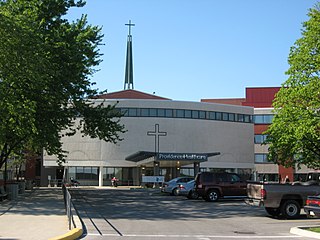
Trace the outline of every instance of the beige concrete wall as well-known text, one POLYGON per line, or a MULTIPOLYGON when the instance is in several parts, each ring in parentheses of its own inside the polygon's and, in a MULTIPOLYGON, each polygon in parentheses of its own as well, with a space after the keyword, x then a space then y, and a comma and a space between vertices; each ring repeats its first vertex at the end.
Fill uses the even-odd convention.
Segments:
MULTIPOLYGON (((211 120, 189 119, 167 118, 137 117, 123 117, 121 121, 126 127, 127 132, 121 135, 125 139, 117 144, 107 143, 99 140, 86 137, 83 138, 79 132, 74 137, 63 137, 63 147, 69 152, 66 165, 71 166, 98 166, 131 167, 136 166, 136 163, 123 160, 128 156, 138 151, 154 151, 155 147, 154 136, 148 136, 146 132, 155 130, 155 124, 159 124, 160 130, 166 132, 167 136, 160 137, 160 152, 194 153, 209 152, 221 152, 221 156, 210 157, 208 162, 202 163, 200 167, 225 168, 253 168, 254 162, 253 124, 247 123, 231 122, 211 120)), ((160 108, 185 109, 228 112, 253 115, 253 108, 220 104, 188 102, 172 101, 144 100, 119 100, 118 107, 160 108)), ((44 161, 44 166, 55 166, 56 157, 45 154, 44 161)))

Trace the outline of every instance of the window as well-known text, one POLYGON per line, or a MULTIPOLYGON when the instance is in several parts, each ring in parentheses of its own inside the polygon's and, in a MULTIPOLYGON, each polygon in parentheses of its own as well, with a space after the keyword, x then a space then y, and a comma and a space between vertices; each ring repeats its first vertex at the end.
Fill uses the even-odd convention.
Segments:
POLYGON ((136 117, 137 115, 137 109, 135 108, 130 108, 128 113, 129 115, 128 116, 132 117, 136 117))
POLYGON ((220 112, 216 112, 216 120, 222 120, 222 113, 220 112))
POLYGON ((215 112, 209 112, 209 119, 214 120, 216 119, 216 115, 215 112))
POLYGON ((195 110, 193 110, 192 113, 192 118, 197 119, 199 118, 199 111, 195 110))
POLYGON ((229 121, 235 121, 235 114, 231 113, 229 113, 229 121))
POLYGON ((70 167, 68 168, 69 178, 77 179, 76 178, 76 167, 70 167))
POLYGON ((204 111, 199 111, 199 118, 201 119, 205 119, 206 117, 206 112, 204 111))
POLYGON ((268 160, 267 156, 269 155, 262 153, 257 153, 259 154, 255 154, 255 163, 270 163, 268 160))
POLYGON ((126 117, 129 115, 128 112, 128 108, 121 108, 121 114, 126 117))
POLYGON ((244 122, 248 123, 251 122, 250 119, 250 115, 244 115, 244 122))
POLYGON ((185 111, 180 109, 179 109, 177 110, 176 111, 176 117, 179 118, 184 118, 185 114, 184 116, 185 111))
POLYGON ((240 180, 239 176, 238 176, 234 174, 230 174, 229 177, 230 175, 230 181, 233 182, 240 182, 240 180))
POLYGON ((84 171, 83 167, 76 167, 76 179, 85 179, 84 176, 84 171))
POLYGON ((274 115, 269 114, 267 115, 255 115, 253 116, 253 120, 255 124, 271 124, 272 122, 273 117, 274 115))
POLYGON ((228 113, 222 113, 222 120, 224 121, 228 121, 229 120, 228 116, 228 113))
POLYGON ((257 144, 263 144, 265 141, 267 137, 267 135, 260 134, 256 134, 254 137, 254 143, 257 144))
POLYGON ((98 167, 92 167, 92 175, 91 175, 93 180, 98 180, 99 178, 99 171, 98 167))
POLYGON ((146 108, 142 108, 140 114, 140 116, 144 117, 148 117, 149 115, 149 109, 146 108))
POLYGON ((165 109, 158 109, 158 117, 165 117, 165 109))
POLYGON ((185 110, 185 118, 191 118, 191 110, 185 110))
POLYGON ((194 169, 192 168, 180 168, 180 176, 194 176, 194 169))
POLYGON ((124 117, 156 117, 177 118, 200 119, 219 120, 236 122, 240 122, 251 123, 255 120, 256 122, 260 123, 272 120, 273 115, 255 115, 254 119, 252 115, 239 114, 226 112, 204 111, 200 110, 178 109, 149 108, 116 108, 124 117))
POLYGON ((173 117, 173 110, 171 109, 165 109, 165 116, 168 117, 173 117))
POLYGON ((157 113, 157 109, 152 108, 150 109, 149 110, 149 116, 152 117, 157 117, 158 116, 157 113))
POLYGON ((244 122, 244 115, 242 114, 237 114, 237 115, 238 120, 237 118, 238 122, 244 122))

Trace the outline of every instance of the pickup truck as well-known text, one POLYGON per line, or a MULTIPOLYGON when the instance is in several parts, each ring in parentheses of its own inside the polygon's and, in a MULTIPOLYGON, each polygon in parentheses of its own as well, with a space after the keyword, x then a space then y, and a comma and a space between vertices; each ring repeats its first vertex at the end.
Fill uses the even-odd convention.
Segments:
POLYGON ((306 204, 306 200, 308 196, 312 195, 316 195, 320 194, 320 187, 318 179, 313 179, 309 177, 313 175, 307 175, 307 182, 297 182, 281 184, 279 183, 253 182, 249 182, 247 185, 247 199, 244 200, 248 205, 264 207, 267 213, 272 216, 277 217, 281 215, 284 218, 289 219, 293 219, 299 217, 301 209, 306 204))

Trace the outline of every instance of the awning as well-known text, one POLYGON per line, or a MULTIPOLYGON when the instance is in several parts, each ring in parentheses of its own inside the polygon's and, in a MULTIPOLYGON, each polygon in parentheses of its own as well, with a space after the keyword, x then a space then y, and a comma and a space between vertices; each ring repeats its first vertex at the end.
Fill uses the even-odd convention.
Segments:
POLYGON ((125 160, 132 161, 137 163, 137 165, 148 165, 152 164, 156 161, 157 162, 159 162, 161 167, 170 167, 190 165, 190 164, 204 162, 208 160, 208 157, 217 156, 215 155, 220 155, 220 152, 198 153, 176 153, 160 152, 158 153, 146 151, 139 151, 125 158, 125 160))

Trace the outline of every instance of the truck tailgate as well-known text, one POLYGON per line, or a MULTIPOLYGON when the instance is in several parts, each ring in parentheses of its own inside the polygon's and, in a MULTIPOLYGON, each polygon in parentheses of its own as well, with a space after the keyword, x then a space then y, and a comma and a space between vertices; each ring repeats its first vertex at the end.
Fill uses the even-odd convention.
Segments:
POLYGON ((256 199, 260 199, 262 198, 261 193, 261 189, 263 188, 263 184, 261 183, 256 182, 254 183, 248 183, 247 186, 247 197, 249 198, 256 199))

